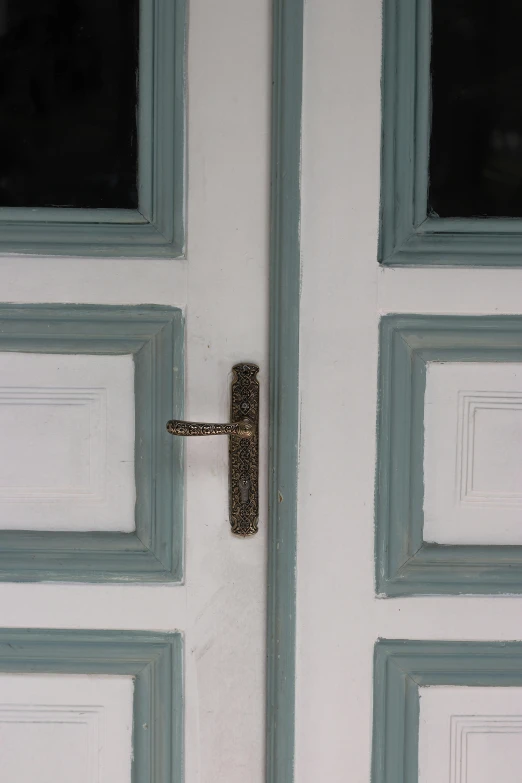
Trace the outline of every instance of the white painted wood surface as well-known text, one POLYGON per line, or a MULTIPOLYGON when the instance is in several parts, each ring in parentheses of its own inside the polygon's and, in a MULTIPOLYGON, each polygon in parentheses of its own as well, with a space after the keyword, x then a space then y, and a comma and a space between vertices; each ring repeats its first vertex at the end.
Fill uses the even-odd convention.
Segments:
POLYGON ((15 675, 1 674, 0 679, 0 780, 21 783, 69 783, 73 780, 79 783, 129 783, 131 774, 133 678, 124 676, 38 675, 15 675))
POLYGON ((134 367, 132 356, 50 355, 49 354, 0 353, 0 428, 2 435, 0 446, 0 529, 132 531, 135 527, 134 518, 135 490, 134 467, 134 367))
POLYGON ((515 363, 452 363, 430 363, 426 372, 424 478, 425 484, 424 521, 424 540, 447 544, 522 544, 522 365, 515 363))
POLYGON ((187 443, 185 580, 182 585, 133 586, 0 584, 0 626, 182 630, 185 644, 185 745, 186 783, 256 783, 264 781, 266 498, 268 291, 268 218, 271 73, 271 0, 233 0, 212 4, 202 0, 191 0, 188 33, 188 194, 187 215, 188 243, 186 260, 65 259, 5 257, 0 259, 0 288, 3 301, 132 304, 154 303, 181 306, 186 316, 186 417, 198 421, 227 421, 229 414, 230 369, 236 361, 248 360, 259 363, 261 388, 261 505, 259 534, 248 541, 231 537, 228 521, 228 459, 226 438, 195 439, 187 443))
POLYGON ((301 436, 297 579, 298 643, 297 654, 297 727, 296 780, 300 783, 369 783, 372 721, 372 656, 377 637, 421 639, 522 639, 522 598, 465 597, 376 599, 374 589, 374 495, 377 368, 377 333, 379 314, 387 312, 475 314, 521 313, 522 270, 450 269, 379 269, 376 259, 379 208, 381 0, 307 0, 305 7, 305 54, 302 183, 303 190, 302 237, 301 377, 301 436))
POLYGON ((522 761, 522 689, 517 687, 432 687, 420 689, 419 750, 419 783, 491 783, 500 779, 505 783, 518 783, 522 761))

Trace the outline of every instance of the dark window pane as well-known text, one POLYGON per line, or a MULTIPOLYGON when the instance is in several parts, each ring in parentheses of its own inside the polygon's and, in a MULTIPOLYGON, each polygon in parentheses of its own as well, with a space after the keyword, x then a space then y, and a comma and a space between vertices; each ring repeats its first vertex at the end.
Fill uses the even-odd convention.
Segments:
POLYGON ((0 206, 33 207, 56 206, 95 208, 137 208, 137 146, 136 131, 138 40, 138 0, 0 0, 0 206))
POLYGON ((441 217, 494 216, 522 217, 522 47, 520 43, 520 32, 522 28, 522 0, 432 0, 433 30, 432 55, 432 92, 433 106, 430 160, 429 208, 441 217))

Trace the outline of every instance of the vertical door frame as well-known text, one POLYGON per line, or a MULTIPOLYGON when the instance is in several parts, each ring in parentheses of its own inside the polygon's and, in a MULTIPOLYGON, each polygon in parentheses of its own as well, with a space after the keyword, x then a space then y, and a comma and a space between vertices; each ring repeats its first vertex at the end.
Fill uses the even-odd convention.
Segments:
POLYGON ((291 783, 294 779, 295 712, 296 570, 297 490, 299 415, 298 381, 299 377, 300 231, 300 185, 303 52, 303 0, 273 0, 273 63, 270 250, 270 386, 268 584, 267 639, 267 714, 266 783, 291 783))

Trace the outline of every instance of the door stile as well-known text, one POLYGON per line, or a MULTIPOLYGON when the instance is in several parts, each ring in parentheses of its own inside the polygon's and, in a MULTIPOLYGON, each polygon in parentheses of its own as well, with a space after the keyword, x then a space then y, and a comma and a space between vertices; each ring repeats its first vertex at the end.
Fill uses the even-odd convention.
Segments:
POLYGON ((273 0, 273 61, 270 247, 270 354, 269 439, 269 519, 268 542, 266 777, 267 783, 291 783, 294 779, 295 714, 296 571, 297 501, 299 430, 299 397, 298 384, 299 362, 300 250, 300 206, 301 126, 303 64, 303 0, 273 0))

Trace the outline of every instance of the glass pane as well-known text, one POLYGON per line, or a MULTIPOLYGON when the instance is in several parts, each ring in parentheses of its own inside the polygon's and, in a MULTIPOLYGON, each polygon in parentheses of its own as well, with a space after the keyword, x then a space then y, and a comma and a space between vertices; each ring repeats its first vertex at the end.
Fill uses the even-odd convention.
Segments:
POLYGON ((503 216, 522 217, 522 47, 519 42, 522 26, 522 2, 518 0, 495 2, 488 0, 432 0, 433 30, 432 55, 432 91, 433 107, 430 161, 429 207, 440 217, 503 216))
POLYGON ((136 128, 138 41, 138 0, 0 0, 0 206, 23 207, 56 206, 94 208, 137 208, 137 132, 136 128))

